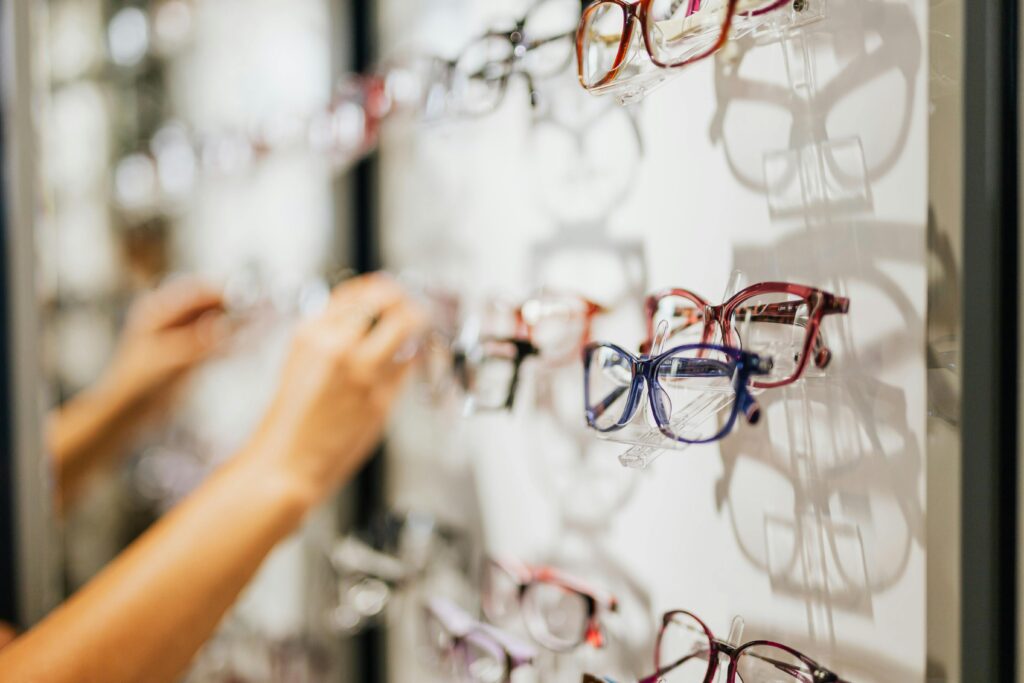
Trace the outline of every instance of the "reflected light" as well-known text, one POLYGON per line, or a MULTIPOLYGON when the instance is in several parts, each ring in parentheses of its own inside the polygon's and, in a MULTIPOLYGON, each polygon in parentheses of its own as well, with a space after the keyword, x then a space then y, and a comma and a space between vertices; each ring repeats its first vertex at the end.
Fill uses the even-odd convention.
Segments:
POLYGON ((149 48, 149 30, 146 14, 140 9, 136 7, 126 7, 115 14, 111 20, 108 29, 108 38, 111 60, 120 66, 131 67, 142 61, 149 48))

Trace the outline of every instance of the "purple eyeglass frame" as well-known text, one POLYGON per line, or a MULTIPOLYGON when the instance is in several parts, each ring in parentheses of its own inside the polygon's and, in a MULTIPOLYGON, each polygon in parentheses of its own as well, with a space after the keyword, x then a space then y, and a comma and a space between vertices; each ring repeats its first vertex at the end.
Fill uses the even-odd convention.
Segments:
POLYGON ((673 610, 663 615, 662 624, 657 637, 655 651, 655 673, 640 679, 636 683, 657 683, 664 675, 700 653, 694 653, 664 667, 661 662, 661 644, 666 630, 675 616, 685 616, 699 624, 707 637, 710 648, 708 652, 708 669, 702 683, 712 683, 718 669, 720 655, 726 655, 730 660, 727 672, 726 683, 742 683, 737 676, 737 668, 740 657, 748 649, 759 646, 771 647, 785 652, 799 660, 810 670, 811 678, 804 677, 801 672, 793 672, 782 662, 774 662, 776 667, 800 683, 850 683, 802 653, 786 645, 772 641, 762 640, 751 641, 736 647, 715 638, 712 632, 700 618, 686 610, 673 610))
MULTIPOLYGON (((626 60, 636 24, 640 25, 645 49, 652 63, 661 68, 680 68, 705 58, 715 53, 727 42, 732 23, 739 0, 729 0, 726 14, 718 40, 706 51, 674 63, 662 62, 655 55, 652 45, 649 20, 651 6, 655 0, 640 0, 636 2, 627 2, 623 0, 599 0, 590 4, 582 14, 576 33, 576 47, 578 76, 580 84, 587 90, 600 88, 616 80, 626 60), (586 84, 584 66, 584 51, 585 31, 591 16, 603 5, 616 4, 623 12, 623 28, 614 62, 608 73, 596 83, 586 84)), ((746 16, 759 16, 782 7, 794 0, 776 0, 766 6, 744 14, 746 16)), ((700 10, 701 0, 682 0, 689 3, 688 16, 700 10)))
POLYGON ((696 344, 677 346, 653 357, 637 356, 614 344, 602 343, 591 343, 584 348, 584 408, 588 426, 603 434, 623 429, 633 418, 641 403, 645 383, 647 387, 649 403, 657 425, 664 436, 680 443, 701 444, 720 440, 731 432, 741 410, 749 424, 756 424, 760 417, 760 408, 749 390, 751 375, 768 373, 772 366, 771 360, 739 349, 708 344, 696 344), (693 369, 691 374, 676 374, 681 378, 690 377, 731 376, 735 396, 727 422, 716 435, 706 439, 692 440, 676 435, 671 429, 668 416, 663 415, 655 391, 660 385, 656 378, 662 362, 674 356, 679 360, 686 360, 693 369), (610 349, 631 361, 632 380, 629 386, 618 389, 604 398, 598 406, 589 406, 590 388, 590 368, 595 352, 602 348, 610 349), (605 428, 597 426, 596 421, 621 395, 628 391, 628 397, 623 413, 615 424, 605 428), (730 360, 731 364, 705 357, 708 352, 722 354, 730 360), (696 352, 698 357, 680 358, 678 354, 696 352), (709 370, 719 370, 717 375, 708 374, 709 370))
POLYGON ((518 668, 531 665, 536 657, 536 651, 528 644, 488 624, 479 622, 451 601, 443 598, 432 598, 425 607, 427 617, 433 617, 453 638, 449 654, 454 654, 470 643, 479 646, 504 662, 504 669, 502 683, 510 683, 512 672, 518 668))
MULTIPOLYGON (((716 306, 689 290, 676 288, 665 289, 648 296, 645 302, 645 314, 647 322, 647 337, 640 350, 649 349, 655 334, 655 318, 661 302, 670 297, 684 298, 693 303, 697 309, 684 319, 681 325, 669 332, 669 337, 693 325, 703 323, 702 343, 708 343, 713 339, 716 326, 722 330, 722 338, 726 344, 739 347, 741 343, 731 325, 731 318, 746 300, 768 294, 787 294, 799 297, 807 302, 809 311, 804 343, 796 370, 790 377, 772 382, 753 380, 752 386, 759 389, 776 388, 796 382, 803 374, 812 355, 816 366, 821 369, 827 367, 832 357, 831 350, 823 343, 820 329, 823 318, 828 315, 849 313, 850 300, 810 286, 779 282, 768 282, 752 285, 740 291, 723 304, 716 306)), ((796 314, 793 304, 798 302, 784 302, 759 306, 752 313, 754 320, 792 324, 796 314)))

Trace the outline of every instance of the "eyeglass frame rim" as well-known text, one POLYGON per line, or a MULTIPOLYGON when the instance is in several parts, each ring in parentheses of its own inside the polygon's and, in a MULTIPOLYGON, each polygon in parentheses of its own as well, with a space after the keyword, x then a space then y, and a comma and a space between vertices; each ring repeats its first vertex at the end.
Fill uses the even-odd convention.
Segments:
POLYGON ((463 108, 461 112, 470 116, 486 116, 499 109, 507 94, 509 82, 513 76, 520 73, 527 81, 527 86, 532 98, 536 92, 534 77, 544 78, 549 75, 533 74, 518 66, 525 57, 525 53, 542 45, 560 40, 568 40, 570 44, 570 54, 562 69, 571 64, 573 60, 571 52, 574 38, 578 29, 571 29, 564 33, 537 40, 531 40, 524 30, 532 12, 549 0, 540 0, 535 3, 519 18, 514 20, 514 25, 509 29, 490 29, 468 42, 451 63, 451 73, 458 72, 458 63, 472 46, 484 40, 497 38, 505 41, 512 47, 508 57, 494 62, 509 66, 496 81, 499 92, 492 105, 477 111, 468 111, 463 108), (524 48, 524 54, 516 53, 519 46, 524 48))
MULTIPOLYGON (((582 597, 587 603, 587 622, 579 638, 571 644, 563 648, 554 648, 542 642, 531 632, 531 636, 545 647, 557 652, 567 652, 586 642, 597 649, 604 648, 604 643, 600 621, 600 610, 618 612, 618 599, 608 591, 602 591, 556 568, 529 564, 505 557, 487 556, 485 572, 495 566, 515 581, 517 589, 516 598, 520 613, 529 632, 529 624, 522 607, 525 594, 530 587, 536 584, 544 584, 557 586, 582 597)), ((487 599, 481 599, 481 605, 486 616, 493 620, 492 615, 488 614, 487 599)))
POLYGON ((612 433, 625 428, 634 417, 639 408, 640 390, 636 389, 640 380, 646 385, 651 411, 659 430, 665 437, 677 442, 694 445, 712 443, 722 439, 733 431, 741 410, 747 414, 749 422, 756 423, 759 418, 759 409, 756 400, 751 393, 751 377, 765 357, 737 348, 704 343, 678 345, 654 356, 643 354, 637 355, 615 344, 606 342, 591 342, 584 347, 583 353, 584 409, 587 425, 599 433, 612 433), (693 351, 698 350, 712 351, 726 354, 735 365, 734 373, 730 380, 735 395, 728 420, 718 433, 707 439, 693 440, 685 439, 671 432, 669 424, 663 424, 654 408, 654 387, 656 370, 664 360, 683 351, 693 351), (628 390, 627 403, 622 415, 613 426, 601 428, 596 425, 597 417, 589 404, 590 363, 594 352, 600 348, 609 348, 629 359, 631 363, 631 383, 628 390))
MULTIPOLYGON (((739 0, 730 0, 718 39, 708 50, 676 63, 664 63, 656 57, 652 45, 648 20, 651 5, 655 0, 639 0, 635 2, 627 2, 623 0, 598 0, 591 4, 582 12, 575 39, 577 62, 577 75, 581 86, 589 91, 601 88, 615 82, 622 68, 626 63, 625 59, 632 41, 636 23, 640 24, 642 37, 647 54, 653 64, 661 69, 672 69, 681 68, 706 58, 720 50, 728 40, 739 0), (587 84, 584 77, 584 31, 591 14, 605 4, 617 5, 623 12, 623 30, 613 65, 607 74, 595 83, 587 84)), ((780 8, 793 0, 773 0, 769 5, 746 14, 757 16, 780 8)))
POLYGON ((446 609, 453 608, 459 612, 459 617, 465 619, 467 628, 464 633, 457 632, 438 607, 439 603, 434 598, 422 607, 426 616, 435 620, 451 638, 452 642, 448 654, 453 654, 460 646, 464 646, 467 640, 473 637, 485 639, 500 649, 505 659, 502 679, 502 683, 511 683, 512 674, 517 669, 523 666, 529 666, 533 664, 537 656, 524 653, 518 655, 512 651, 506 643, 502 642, 504 638, 511 636, 491 625, 474 618, 453 602, 445 599, 443 603, 446 609))
MULTIPOLYGON (((532 341, 517 337, 488 337, 481 338, 472 345, 482 349, 486 343, 508 344, 514 347, 515 351, 514 358, 502 357, 484 352, 484 357, 499 358, 513 363, 513 373, 509 383, 508 393, 502 405, 496 406, 486 406, 481 409, 486 411, 507 410, 513 409, 520 378, 520 371, 524 362, 531 357, 539 357, 540 351, 532 341)), ((456 380, 464 392, 469 393, 468 384, 463 379, 465 363, 469 350, 465 348, 457 347, 452 350, 452 365, 456 380), (459 358, 462 358, 463 367, 460 371, 459 358)))
POLYGON ((701 343, 709 343, 709 331, 713 333, 713 328, 708 325, 708 313, 712 313, 711 319, 721 328, 723 343, 737 348, 741 348, 732 337, 733 332, 729 320, 737 307, 747 299, 766 294, 790 294, 806 300, 810 307, 808 324, 800 360, 794 373, 786 379, 773 382, 751 380, 751 387, 758 389, 770 389, 790 385, 802 378, 811 356, 810 352, 821 333, 820 327, 825 316, 849 313, 849 298, 836 295, 821 289, 805 285, 782 282, 762 282, 744 288, 719 305, 712 305, 700 295, 684 288, 667 288, 656 291, 645 298, 646 338, 641 348, 651 345, 655 334, 654 321, 658 306, 664 299, 674 296, 688 299, 700 307, 705 318, 701 343))
POLYGON ((781 650, 797 658, 810 669, 816 683, 848 683, 837 674, 823 666, 805 654, 785 644, 763 639, 750 641, 735 646, 717 638, 703 620, 688 610, 679 609, 666 612, 662 617, 662 623, 656 639, 654 660, 655 674, 639 679, 638 683, 656 683, 665 672, 661 668, 661 645, 665 632, 675 616, 682 615, 693 619, 701 626, 711 645, 708 660, 708 668, 703 683, 712 683, 718 671, 720 654, 725 654, 729 659, 726 683, 736 683, 739 659, 746 650, 759 646, 766 646, 781 650))

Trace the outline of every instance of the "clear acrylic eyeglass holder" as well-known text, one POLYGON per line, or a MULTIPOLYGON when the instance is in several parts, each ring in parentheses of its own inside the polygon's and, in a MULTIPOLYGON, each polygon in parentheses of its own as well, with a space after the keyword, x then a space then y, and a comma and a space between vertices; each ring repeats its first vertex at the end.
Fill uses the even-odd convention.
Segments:
MULTIPOLYGON (((737 615, 732 620, 728 638, 725 642, 731 646, 736 647, 742 642, 743 635, 745 627, 745 623, 742 617, 737 615)), ((720 661, 715 681, 715 683, 727 683, 728 675, 728 664, 720 661)), ((669 683, 663 678, 659 678, 657 683, 669 683)))
MULTIPOLYGON (((619 456, 619 461, 625 468, 644 469, 652 463, 666 450, 684 451, 690 444, 674 440, 664 435, 656 425, 645 391, 641 402, 630 422, 620 430, 597 434, 599 439, 631 446, 619 456)), ((672 428, 675 433, 685 436, 696 432, 709 421, 718 419, 723 412, 731 410, 734 402, 735 392, 730 387, 721 389, 709 389, 686 405, 673 410, 672 428)), ((664 351, 668 328, 667 322, 663 321, 656 331, 650 353, 653 357, 664 351)), ((728 300, 745 285, 745 275, 739 270, 733 272, 722 301, 728 300)), ((713 343, 722 343, 719 338, 713 343)))

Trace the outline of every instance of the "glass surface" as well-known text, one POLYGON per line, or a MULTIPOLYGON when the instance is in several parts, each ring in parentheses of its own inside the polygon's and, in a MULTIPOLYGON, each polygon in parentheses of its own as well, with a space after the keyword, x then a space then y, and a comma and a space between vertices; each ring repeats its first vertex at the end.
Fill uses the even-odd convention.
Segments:
POLYGON ((729 321, 730 330, 729 343, 773 360, 773 366, 769 374, 757 378, 759 382, 770 382, 781 381, 795 376, 799 367, 809 331, 809 305, 807 301, 797 296, 784 293, 772 293, 752 297, 744 300, 734 309, 729 321))
POLYGON ((709 657, 712 647, 711 641, 706 631, 698 621, 687 614, 678 613, 673 615, 664 628, 660 636, 656 662, 661 679, 666 683, 704 683, 710 667, 709 657))
POLYGON ((680 64, 707 53, 721 40, 723 31, 729 18, 729 0, 654 0, 650 6, 646 30, 650 43, 650 50, 656 60, 666 65, 680 64))
POLYGON ((586 331, 587 319, 586 304, 578 298, 568 296, 547 295, 527 301, 522 307, 521 312, 523 322, 530 328, 531 340, 540 351, 541 355, 548 359, 564 359, 572 357, 578 358, 578 353, 586 331))
POLYGON ((755 645, 742 650, 737 660, 737 683, 789 683, 793 681, 814 681, 813 671, 797 657, 783 649, 767 645, 755 645))
POLYGON ((610 74, 616 65, 616 61, 626 24, 625 12, 618 4, 607 2, 598 4, 588 15, 583 25, 582 60, 583 67, 582 76, 584 85, 589 86, 597 85, 610 74))
POLYGON ((531 636, 539 643, 553 650, 566 650, 582 642, 589 618, 589 608, 587 599, 578 593, 554 584, 539 582, 531 585, 524 595, 523 602, 524 617, 531 636))
POLYGON ((484 613, 490 622, 500 625, 507 625, 518 612, 520 587, 518 581, 503 568, 495 563, 491 562, 485 567, 482 584, 481 603, 484 613))
POLYGON ((724 396, 731 397, 735 365, 729 357, 719 352, 686 350, 671 354, 659 363, 655 369, 656 383, 653 407, 660 423, 676 438, 691 442, 711 440, 721 432, 723 427, 719 420, 715 418, 724 396))
POLYGON ((668 332, 665 343, 665 349, 671 348, 675 346, 700 343, 704 341, 712 342, 717 341, 713 335, 708 339, 704 340, 705 330, 703 308, 696 302, 683 296, 671 295, 659 299, 651 327, 652 330, 657 330, 663 321, 668 323, 668 332))
POLYGON ((483 37, 469 44, 460 55, 455 66, 454 98, 460 113, 472 115, 479 115, 491 112, 499 105, 504 93, 505 82, 511 72, 513 55, 512 46, 505 36, 493 35, 483 37))
POLYGON ((523 57, 523 67, 532 75, 544 77, 553 75, 567 68, 571 63, 574 50, 574 38, 580 15, 580 3, 576 0, 546 0, 533 7, 525 18, 523 31, 528 49, 523 57))
POLYGON ((611 347, 601 346, 593 350, 587 373, 586 408, 592 412, 595 426, 599 429, 608 429, 618 424, 625 414, 632 378, 632 359, 611 347))
POLYGON ((466 680, 476 683, 499 683, 505 680, 507 675, 505 655, 493 641, 481 634, 474 633, 466 637, 458 653, 460 669, 466 680))
POLYGON ((457 365, 460 378, 464 390, 476 409, 498 409, 507 405, 516 372, 516 350, 513 344, 497 340, 485 340, 480 346, 460 355, 457 359, 457 365))

